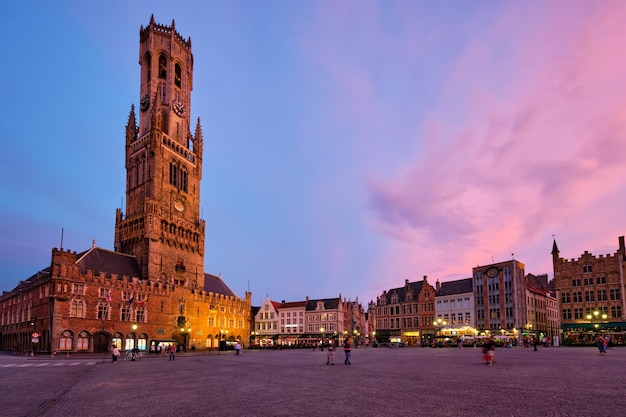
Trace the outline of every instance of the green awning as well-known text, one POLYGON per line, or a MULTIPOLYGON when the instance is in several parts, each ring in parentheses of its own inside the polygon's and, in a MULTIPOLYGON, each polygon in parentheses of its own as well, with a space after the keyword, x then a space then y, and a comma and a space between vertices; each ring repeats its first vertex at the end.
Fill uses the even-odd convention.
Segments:
POLYGON ((626 331, 626 322, 608 322, 606 323, 576 323, 562 324, 561 327, 563 331, 592 331, 596 330, 596 324, 598 324, 598 329, 605 331, 626 331))

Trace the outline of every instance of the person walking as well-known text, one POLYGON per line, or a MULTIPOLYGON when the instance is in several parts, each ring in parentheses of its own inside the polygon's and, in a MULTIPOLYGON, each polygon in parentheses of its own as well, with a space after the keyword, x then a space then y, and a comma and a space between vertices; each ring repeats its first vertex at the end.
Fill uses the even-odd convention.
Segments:
POLYGON ((236 355, 240 355, 241 351, 241 345, 238 341, 235 345, 235 349, 236 355))
POLYGON ((120 352, 116 345, 113 345, 112 356, 112 363, 115 364, 117 363, 118 356, 120 355, 120 352))
POLYGON ((606 342, 603 336, 602 335, 598 335, 597 338, 597 346, 599 350, 600 354, 606 354, 606 342))
POLYGON ((336 346, 335 348, 334 342, 330 342, 332 343, 328 346, 327 353, 327 361, 326 365, 333 365, 334 367, 334 358, 335 352, 336 346))
POLYGON ((171 344, 169 347, 169 359, 170 361, 174 361, 175 359, 176 346, 175 344, 171 344))
POLYGON ((351 364, 350 360, 351 352, 351 344, 349 338, 346 338, 344 341, 344 347, 345 359, 344 364, 349 365, 351 364))
POLYGON ((493 339, 489 338, 485 344, 483 348, 484 356, 487 365, 492 365, 495 361, 495 343, 493 339))

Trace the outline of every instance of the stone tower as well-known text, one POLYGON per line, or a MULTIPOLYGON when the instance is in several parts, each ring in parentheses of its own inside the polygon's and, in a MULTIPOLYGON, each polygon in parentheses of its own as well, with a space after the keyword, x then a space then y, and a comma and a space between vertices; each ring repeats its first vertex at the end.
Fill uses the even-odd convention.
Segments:
POLYGON ((139 63, 141 67, 139 121, 137 126, 134 104, 131 109, 126 129, 126 214, 117 208, 114 245, 116 251, 134 255, 140 267, 143 279, 164 283, 204 288, 204 257, 205 223, 200 214, 200 185, 202 174, 203 141, 199 118, 193 134, 190 129, 190 96, 193 84, 193 58, 190 38, 186 40, 176 31, 174 20, 170 27, 156 23, 152 15, 149 26, 140 28, 139 63))

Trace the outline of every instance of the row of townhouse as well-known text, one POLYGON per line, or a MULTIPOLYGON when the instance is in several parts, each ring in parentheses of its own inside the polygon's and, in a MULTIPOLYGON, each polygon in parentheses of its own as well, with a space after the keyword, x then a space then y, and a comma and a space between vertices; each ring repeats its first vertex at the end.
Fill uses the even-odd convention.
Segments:
POLYGON ((268 296, 260 306, 251 308, 253 321, 250 345, 264 347, 296 347, 313 346, 320 343, 328 344, 331 340, 340 343, 347 337, 353 338, 355 344, 364 343, 368 338, 368 326, 366 314, 358 299, 351 301, 343 298, 340 293, 339 297, 323 299, 311 299, 307 296, 304 301, 287 302, 284 300, 280 302, 272 301, 268 296))
POLYGON ((552 255, 555 280, 549 281, 547 274, 536 275, 526 274, 524 264, 514 259, 473 268, 472 277, 448 282, 430 284, 426 275, 421 281, 413 282, 405 281, 404 286, 386 290, 371 303, 368 311, 371 333, 378 343, 398 343, 427 346, 446 343, 453 344, 459 339, 470 344, 490 336, 515 343, 523 343, 531 338, 544 339, 553 344, 591 344, 599 331, 607 335, 617 344, 624 344, 626 331, 626 301, 623 296, 625 288, 626 249, 622 235, 616 254, 595 256, 586 251, 577 259, 567 260, 561 257, 555 240, 553 244, 552 255))
POLYGON ((378 343, 400 343, 412 346, 416 345, 427 346, 456 344, 459 340, 466 344, 473 343, 490 336, 506 340, 513 339, 519 341, 528 336, 552 338, 558 334, 558 313, 556 299, 548 287, 547 275, 537 276, 524 274, 524 264, 515 260, 477 267, 473 269, 473 277, 447 282, 436 281, 434 286, 429 283, 427 275, 415 283, 405 279, 404 286, 383 291, 369 312, 375 338, 378 343))

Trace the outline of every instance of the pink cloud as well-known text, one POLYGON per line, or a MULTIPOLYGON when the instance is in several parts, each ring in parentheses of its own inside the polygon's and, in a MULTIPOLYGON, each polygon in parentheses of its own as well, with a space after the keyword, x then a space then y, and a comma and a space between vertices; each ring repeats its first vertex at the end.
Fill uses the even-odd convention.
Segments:
MULTIPOLYGON (((371 224, 394 241, 380 263, 382 269, 394 264, 399 271, 433 271, 443 276, 470 275, 472 265, 508 258, 515 248, 531 254, 531 245, 546 245, 546 236, 575 224, 588 231, 586 237, 593 240, 593 229, 610 230, 609 235, 619 235, 614 219, 604 219, 594 203, 600 199, 624 208, 624 184, 626 143, 623 139, 626 132, 626 62, 620 49, 626 42, 626 5, 620 2, 604 3, 579 3, 566 7, 561 2, 531 21, 524 20, 540 10, 520 10, 514 3, 493 25, 467 41, 466 48, 457 61, 442 95, 430 115, 423 136, 435 133, 437 140, 428 140, 428 153, 416 156, 412 166, 388 181, 374 177, 369 180, 370 206, 376 217, 371 224)), ((529 269, 545 267, 551 261, 546 249, 545 258, 523 260, 529 269)))

